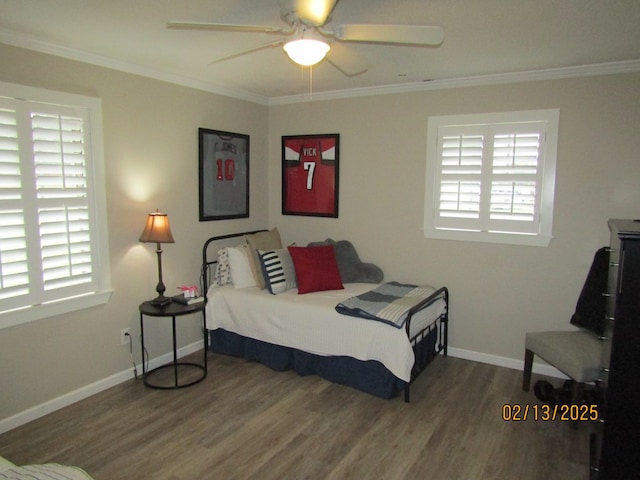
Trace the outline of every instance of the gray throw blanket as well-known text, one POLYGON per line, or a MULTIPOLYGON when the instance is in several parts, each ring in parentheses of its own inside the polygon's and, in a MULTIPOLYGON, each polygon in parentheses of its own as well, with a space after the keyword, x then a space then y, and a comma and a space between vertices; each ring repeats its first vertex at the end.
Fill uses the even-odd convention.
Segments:
POLYGON ((402 328, 407 318, 410 309, 431 295, 435 289, 429 286, 420 286, 395 282, 387 282, 374 289, 346 300, 335 306, 336 311, 342 314, 379 321, 393 326, 397 328, 402 328))

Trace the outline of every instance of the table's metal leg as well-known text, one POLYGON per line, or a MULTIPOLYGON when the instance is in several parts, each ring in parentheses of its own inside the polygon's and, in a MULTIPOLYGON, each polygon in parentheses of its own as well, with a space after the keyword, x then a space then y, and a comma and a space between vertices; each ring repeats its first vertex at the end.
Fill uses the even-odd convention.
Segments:
POLYGON ((207 358, 208 348, 208 333, 206 327, 206 318, 204 310, 202 314, 202 315, 204 343, 204 360, 203 358, 204 364, 204 375, 206 376, 208 372, 207 358))
POLYGON ((141 348, 142 368, 143 380, 145 376, 146 375, 145 356, 144 332, 143 325, 143 315, 144 314, 140 313, 140 330, 141 348))
POLYGON ((172 318, 173 340, 173 351, 174 373, 174 378, 176 388, 178 385, 178 370, 177 353, 176 330, 176 320, 174 315, 172 318))

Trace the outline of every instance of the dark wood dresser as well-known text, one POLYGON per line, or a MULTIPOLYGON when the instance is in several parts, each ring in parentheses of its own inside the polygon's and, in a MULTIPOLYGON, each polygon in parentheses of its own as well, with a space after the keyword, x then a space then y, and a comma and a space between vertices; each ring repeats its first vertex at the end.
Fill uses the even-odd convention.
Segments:
POLYGON ((640 220, 612 220, 608 222, 611 233, 609 266, 606 309, 606 325, 603 342, 602 371, 603 403, 600 410, 600 421, 595 424, 591 438, 591 480, 627 480, 640 477, 640 220))

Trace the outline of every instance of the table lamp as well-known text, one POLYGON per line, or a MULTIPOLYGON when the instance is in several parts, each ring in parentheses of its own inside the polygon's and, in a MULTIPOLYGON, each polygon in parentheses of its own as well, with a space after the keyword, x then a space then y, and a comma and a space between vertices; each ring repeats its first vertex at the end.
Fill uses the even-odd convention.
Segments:
POLYGON ((158 264, 158 273, 159 281, 156 288, 158 295, 155 299, 151 300, 152 305, 161 306, 171 302, 171 298, 163 296, 166 289, 162 279, 162 267, 161 256, 162 254, 161 243, 175 243, 171 232, 167 215, 157 210, 148 214, 146 225, 139 239, 140 242, 149 243, 156 243, 157 247, 156 249, 158 264))

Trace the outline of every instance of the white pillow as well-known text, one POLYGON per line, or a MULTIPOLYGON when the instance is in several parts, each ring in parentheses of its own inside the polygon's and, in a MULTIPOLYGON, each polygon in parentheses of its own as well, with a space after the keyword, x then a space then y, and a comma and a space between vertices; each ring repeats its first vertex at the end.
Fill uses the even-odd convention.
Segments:
POLYGON ((246 245, 241 245, 234 247, 228 247, 229 264, 230 268, 232 282, 235 288, 244 288, 257 286, 251 267, 248 254, 248 250, 246 245))

